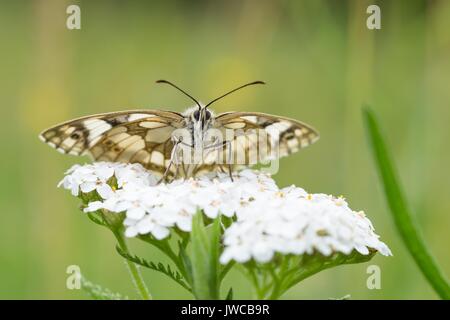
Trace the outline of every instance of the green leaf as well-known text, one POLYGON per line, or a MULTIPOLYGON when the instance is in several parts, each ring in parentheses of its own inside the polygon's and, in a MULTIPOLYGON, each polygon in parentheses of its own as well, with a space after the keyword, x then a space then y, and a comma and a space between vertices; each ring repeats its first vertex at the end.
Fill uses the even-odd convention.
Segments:
POLYGON ((384 189, 384 193, 386 198, 397 229, 401 236, 407 248, 422 272, 432 286, 442 299, 450 299, 450 286, 431 255, 428 250, 410 211, 407 201, 399 184, 396 171, 388 149, 385 143, 380 129, 374 114, 370 109, 366 107, 363 112, 366 127, 376 166, 384 189))
POLYGON ((106 223, 98 212, 88 212, 87 215, 90 220, 99 225, 103 226, 108 227, 108 224, 106 223))
POLYGON ((86 279, 87 278, 82 277, 81 280, 81 288, 90 296, 94 299, 97 300, 128 300, 128 297, 122 295, 118 293, 114 293, 108 289, 104 288, 97 284, 94 284, 86 279))
POLYGON ((219 253, 220 225, 220 219, 216 218, 211 226, 211 233, 208 235, 206 228, 203 221, 203 214, 199 211, 194 215, 192 223, 191 242, 191 265, 192 275, 193 293, 197 299, 219 299, 219 286, 220 284, 218 271, 219 267, 218 257, 219 253))
POLYGON ((221 232, 220 217, 217 217, 214 221, 211 226, 210 243, 210 268, 211 280, 210 287, 211 291, 217 290, 217 295, 219 294, 218 290, 220 283, 220 272, 221 266, 219 262, 220 248, 221 232))
POLYGON ((169 265, 165 266, 164 264, 160 263, 155 263, 151 261, 148 261, 135 255, 131 255, 125 252, 119 247, 117 245, 116 249, 119 254, 124 258, 134 263, 150 269, 156 271, 160 272, 164 274, 169 277, 180 285, 187 290, 191 292, 191 288, 186 284, 182 275, 177 271, 172 269, 169 265))
POLYGON ((181 261, 183 268, 185 272, 185 276, 186 280, 191 286, 191 288, 193 283, 192 274, 192 265, 188 255, 187 256, 186 250, 186 246, 182 243, 184 242, 179 242, 179 252, 178 257, 179 261, 181 261))
MULTIPOLYGON (((306 254, 302 256, 299 265, 293 264, 285 273, 278 275, 281 282, 280 287, 272 294, 271 299, 276 299, 293 286, 307 278, 317 273, 333 267, 348 264, 355 264, 369 261, 377 252, 369 249, 369 254, 364 255, 355 250, 348 254, 337 252, 329 256, 325 256, 317 252, 310 255, 306 254)), ((285 256, 281 259, 289 259, 289 256, 285 256)))
POLYGON ((231 286, 226 296, 225 300, 233 300, 233 289, 231 286))

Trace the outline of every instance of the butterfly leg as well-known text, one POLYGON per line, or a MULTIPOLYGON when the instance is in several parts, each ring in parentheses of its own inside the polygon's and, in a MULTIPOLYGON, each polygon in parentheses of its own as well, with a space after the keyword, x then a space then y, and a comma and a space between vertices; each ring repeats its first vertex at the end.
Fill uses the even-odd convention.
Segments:
POLYGON ((232 182, 234 182, 234 180, 232 174, 232 169, 231 164, 229 164, 227 165, 228 169, 229 176, 232 182))
POLYGON ((227 166, 228 168, 229 176, 232 182, 234 182, 234 180, 232 174, 232 169, 231 162, 230 160, 232 156, 231 143, 230 141, 226 141, 226 144, 228 152, 227 166))
POLYGON ((231 145, 231 141, 224 141, 223 146, 224 147, 226 148, 228 154, 227 157, 227 162, 226 160, 229 176, 232 182, 234 182, 234 180, 232 174, 232 165, 231 161, 232 155, 231 145))
POLYGON ((180 162, 179 161, 178 154, 176 151, 174 154, 175 161, 174 163, 175 167, 175 171, 174 176, 172 180, 173 181, 175 180, 178 175, 179 171, 180 162))
MULTIPOLYGON (((181 142, 181 140, 177 140, 174 144, 171 154, 171 156, 169 164, 166 169, 162 177, 158 180, 157 185, 158 185, 167 178, 167 176, 173 163, 175 158, 177 159, 176 162, 177 162, 175 165, 177 166, 176 171, 176 175, 178 171, 178 158, 177 155, 178 147, 181 142)), ((174 179, 176 176, 175 174, 175 176, 174 179)))
POLYGON ((178 154, 179 146, 183 145, 188 147, 193 148, 194 146, 183 141, 181 137, 173 136, 172 138, 174 145, 171 154, 171 156, 169 164, 164 173, 162 177, 157 183, 158 184, 159 184, 164 180, 167 178, 168 173, 169 173, 172 166, 172 165, 176 165, 174 177, 172 181, 175 180, 178 174, 179 170, 179 166, 180 164, 178 158, 178 154))

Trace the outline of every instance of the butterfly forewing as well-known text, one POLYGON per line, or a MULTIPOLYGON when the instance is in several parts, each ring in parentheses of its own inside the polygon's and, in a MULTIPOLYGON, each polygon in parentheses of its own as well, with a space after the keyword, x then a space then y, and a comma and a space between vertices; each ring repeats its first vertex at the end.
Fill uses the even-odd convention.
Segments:
POLYGON ((162 174, 168 165, 173 147, 171 139, 173 130, 183 127, 184 123, 184 118, 180 113, 155 110, 136 110, 134 111, 117 112, 95 115, 76 119, 53 127, 43 132, 40 136, 42 140, 62 153, 66 153, 74 155, 89 155, 93 160, 134 163, 140 163, 149 170, 162 174))

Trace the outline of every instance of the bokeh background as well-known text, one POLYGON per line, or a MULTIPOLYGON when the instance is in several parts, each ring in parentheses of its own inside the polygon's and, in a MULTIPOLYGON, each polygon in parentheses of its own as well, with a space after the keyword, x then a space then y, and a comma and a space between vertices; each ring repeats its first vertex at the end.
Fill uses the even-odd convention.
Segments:
MULTIPOLYGON (((215 111, 243 110, 268 112, 300 119, 319 129, 322 140, 303 151, 281 161, 281 169, 275 177, 281 186, 296 184, 310 191, 344 195, 353 209, 363 209, 373 222, 377 232, 393 251, 394 257, 377 256, 369 263, 345 266, 326 271, 308 279, 285 294, 286 299, 338 298, 348 294, 354 299, 437 299, 409 255, 395 230, 384 200, 367 144, 361 116, 361 104, 370 103, 381 120, 405 188, 425 239, 444 272, 450 275, 450 196, 449 146, 450 92, 450 1, 381 1, 261 0, 231 1, 2 1, 0 11, 0 115, 1 123, 0 210, 0 298, 77 299, 86 297, 83 292, 66 289, 67 265, 78 264, 86 277, 113 290, 135 296, 124 263, 114 250, 115 243, 110 232, 93 224, 78 210, 79 202, 67 192, 55 187, 66 169, 87 159, 61 155, 39 141, 37 136, 40 131, 59 122, 87 114, 138 108, 161 108, 181 111, 192 103, 172 88, 153 84, 159 78, 172 80, 204 102, 246 81, 265 80, 268 86, 248 88, 216 104, 215 111), (380 265, 382 273, 382 290, 368 290, 366 268, 371 264, 380 265), (382 12, 382 30, 367 30, 368 4, 379 4, 382 12), (67 30, 66 9, 71 3, 81 6, 81 30, 67 30)), ((144 274, 154 296, 159 299, 191 297, 162 275, 144 269, 144 274)), ((236 298, 250 297, 250 286, 237 271, 231 273, 224 287, 234 282, 236 298)), ((161 257, 157 252, 132 241, 133 250, 154 261, 161 257)))

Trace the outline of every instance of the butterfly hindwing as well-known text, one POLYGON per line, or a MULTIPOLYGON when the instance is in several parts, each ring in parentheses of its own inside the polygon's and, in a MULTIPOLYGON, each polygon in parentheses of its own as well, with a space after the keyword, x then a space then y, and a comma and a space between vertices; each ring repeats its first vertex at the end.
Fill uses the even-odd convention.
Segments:
POLYGON ((247 159, 252 159, 256 156, 250 152, 259 152, 258 157, 263 157, 261 160, 264 161, 264 153, 268 156, 283 157, 295 152, 313 143, 318 140, 319 136, 318 132, 313 128, 299 121, 283 117, 275 116, 267 114, 254 112, 227 112, 217 116, 216 121, 216 127, 234 130, 235 134, 231 142, 232 154, 245 153, 247 159), (267 150, 261 150, 261 146, 267 148, 267 150))

